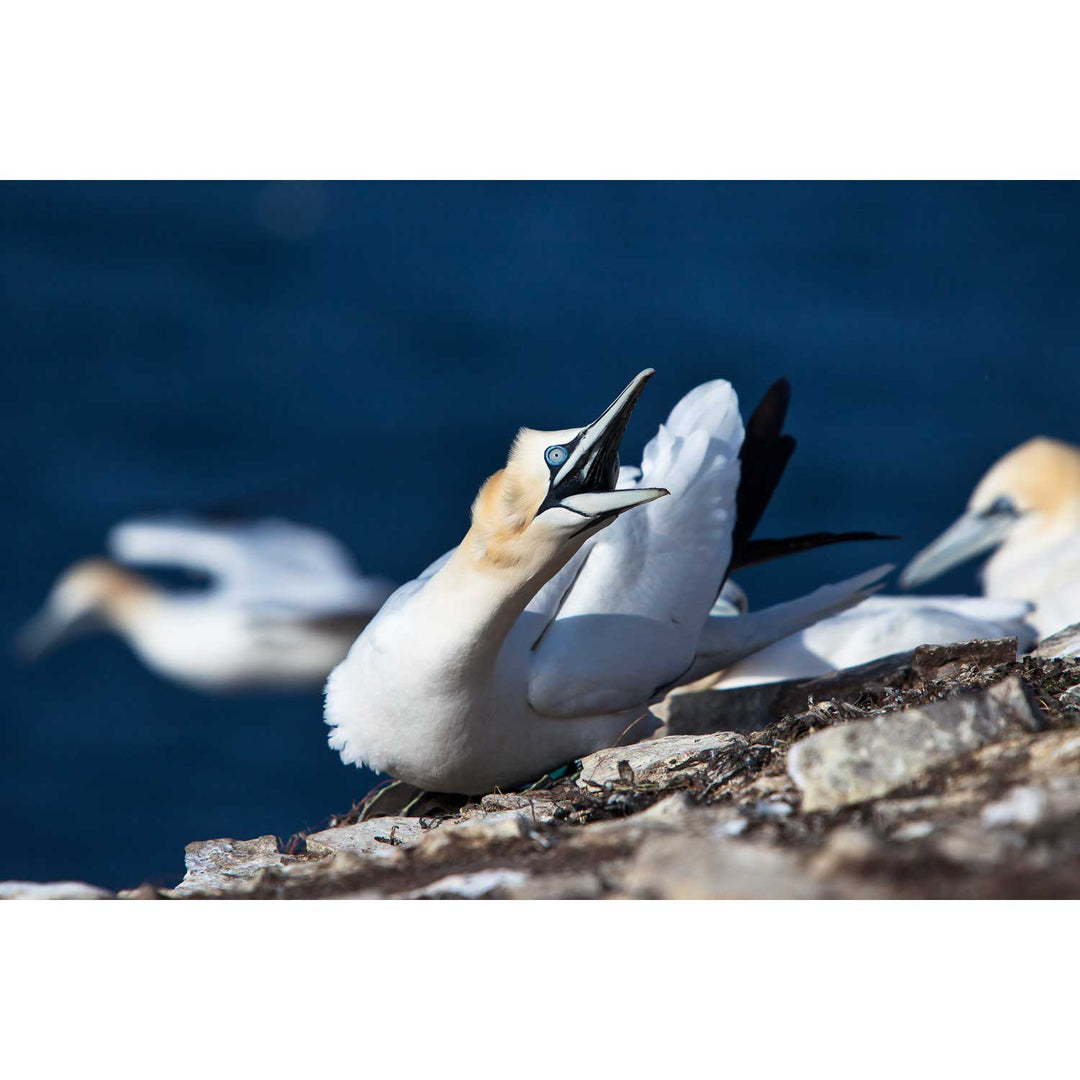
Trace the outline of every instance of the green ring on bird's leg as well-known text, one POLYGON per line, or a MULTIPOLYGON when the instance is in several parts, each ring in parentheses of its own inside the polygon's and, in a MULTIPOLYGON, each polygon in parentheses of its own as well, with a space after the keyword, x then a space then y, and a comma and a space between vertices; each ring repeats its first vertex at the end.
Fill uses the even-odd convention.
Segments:
POLYGON ((546 782, 555 782, 568 776, 572 770, 580 770, 580 760, 575 760, 549 772, 544 774, 538 779, 528 786, 521 789, 522 793, 532 791, 536 789, 546 782))

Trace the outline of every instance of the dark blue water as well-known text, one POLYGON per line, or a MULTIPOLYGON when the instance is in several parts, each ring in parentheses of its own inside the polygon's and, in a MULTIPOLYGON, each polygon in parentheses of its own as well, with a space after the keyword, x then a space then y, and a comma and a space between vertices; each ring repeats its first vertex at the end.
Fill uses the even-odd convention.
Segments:
MULTIPOLYGON (((0 635, 10 636, 69 562, 100 550, 107 527, 128 514, 229 504, 317 523, 347 540, 363 568, 404 580, 460 538, 478 482, 500 465, 517 426, 564 427, 589 421, 641 366, 657 367, 626 440, 629 461, 681 393, 706 378, 729 377, 748 406, 782 373, 795 387, 790 425, 801 445, 760 534, 866 527, 902 533, 903 543, 821 551, 743 575, 755 603, 770 603, 889 558, 902 562, 956 515, 976 478, 995 457, 1035 432, 1080 440, 1080 187, 1054 184, 416 184, 301 185, 225 184, 0 184, 0 440, 5 580, 0 635)), ((84 878, 116 887, 180 877, 184 842, 215 836, 289 835, 351 805, 373 778, 341 764, 326 746, 319 697, 213 699, 174 687, 143 669, 116 638, 77 641, 36 667, 20 668, 4 654, 0 760, 0 878, 84 878)), ((937 588, 973 590, 973 574, 960 570, 937 588)))

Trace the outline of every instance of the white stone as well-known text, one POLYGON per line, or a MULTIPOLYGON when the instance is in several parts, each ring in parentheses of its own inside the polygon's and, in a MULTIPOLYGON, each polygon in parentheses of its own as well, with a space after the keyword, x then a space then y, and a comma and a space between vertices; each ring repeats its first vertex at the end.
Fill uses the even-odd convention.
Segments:
POLYGON ((325 830, 306 836, 306 847, 309 854, 318 855, 328 855, 343 851, 357 854, 384 857, 391 855, 398 847, 411 844, 418 840, 425 832, 417 818, 394 817, 383 817, 325 830))
POLYGON ((1037 825, 1046 816, 1049 800, 1046 792, 1036 786, 1022 785, 1013 788, 1005 797, 984 807, 981 816, 982 824, 988 828, 1015 826, 1030 827, 1037 825))
POLYGON ((729 731, 702 735, 669 736, 622 747, 606 748, 582 759, 582 769, 576 783, 586 790, 609 783, 618 785, 623 783, 618 766, 625 761, 632 771, 634 784, 649 783, 664 786, 688 769, 706 767, 718 757, 746 746, 746 739, 742 736, 729 731))
POLYGON ((97 900, 114 898, 114 894, 108 890, 85 883, 71 881, 45 882, 13 881, 0 882, 0 900, 97 900))
POLYGON ((482 870, 473 873, 448 875, 424 887, 401 895, 401 899, 480 899, 500 891, 514 889, 524 884, 529 876, 523 872, 504 868, 482 870))
POLYGON ((935 825, 928 821, 914 821, 901 826, 892 835, 892 839, 903 842, 922 839, 932 834, 935 830, 935 825))
POLYGON ((296 861, 295 857, 279 852, 276 837, 268 835, 245 841, 223 838, 188 844, 185 849, 185 861, 187 872, 182 882, 172 891, 174 895, 182 896, 192 892, 212 890, 230 890, 241 882, 253 879, 262 869, 282 866, 296 861))

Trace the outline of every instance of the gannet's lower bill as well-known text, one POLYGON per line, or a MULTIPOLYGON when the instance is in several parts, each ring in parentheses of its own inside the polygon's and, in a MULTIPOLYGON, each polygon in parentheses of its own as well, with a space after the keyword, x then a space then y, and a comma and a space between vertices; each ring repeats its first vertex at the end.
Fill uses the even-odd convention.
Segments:
POLYGON ((35 659, 64 640, 91 629, 108 629, 123 637, 147 667, 168 678, 202 691, 291 690, 320 686, 394 587, 385 581, 360 576, 343 545, 319 530, 276 519, 225 524, 178 517, 134 519, 113 527, 107 541, 112 559, 93 558, 74 565, 59 578, 40 613, 22 631, 16 643, 24 658, 35 659), (176 567, 211 576, 213 586, 207 591, 173 592, 164 589, 126 564, 176 567))
POLYGON ((1080 620, 1080 449, 1048 438, 1034 438, 1002 457, 977 484, 964 515, 912 560, 901 575, 901 585, 910 588, 926 583, 961 563, 989 551, 995 551, 981 572, 982 590, 987 597, 1028 600, 1036 606, 1029 619, 1042 638, 1080 620))
MULTIPOLYGON (((737 520, 737 507, 759 517, 765 502, 739 484, 744 433, 736 395, 721 379, 698 387, 683 399, 645 449, 641 471, 618 468, 618 448, 633 408, 652 370, 637 376, 597 420, 583 428, 549 432, 522 429, 504 467, 483 485, 472 507, 472 526, 459 546, 390 597, 327 682, 326 712, 331 744, 347 763, 363 764, 424 789, 473 794, 526 781, 584 754, 615 743, 630 727, 635 740, 656 726, 647 708, 678 684, 694 680, 865 597, 887 567, 775 608, 738 617, 709 617, 733 557, 733 535, 747 559, 750 541, 737 520)), ((778 480, 794 443, 763 430, 765 450, 746 455, 766 487, 778 480)), ((777 391, 771 398, 781 422, 787 399, 777 391)), ((764 413, 755 413, 755 426, 776 427, 764 413)))

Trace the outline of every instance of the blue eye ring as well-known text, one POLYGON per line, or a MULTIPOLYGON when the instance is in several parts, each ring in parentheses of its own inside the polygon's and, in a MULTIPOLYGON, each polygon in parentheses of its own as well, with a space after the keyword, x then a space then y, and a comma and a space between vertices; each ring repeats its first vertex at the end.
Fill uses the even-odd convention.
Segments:
POLYGON ((554 445, 547 448, 544 455, 546 463, 552 467, 556 467, 564 463, 568 456, 568 452, 565 446, 561 445, 554 445))

